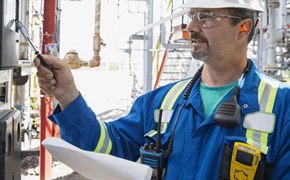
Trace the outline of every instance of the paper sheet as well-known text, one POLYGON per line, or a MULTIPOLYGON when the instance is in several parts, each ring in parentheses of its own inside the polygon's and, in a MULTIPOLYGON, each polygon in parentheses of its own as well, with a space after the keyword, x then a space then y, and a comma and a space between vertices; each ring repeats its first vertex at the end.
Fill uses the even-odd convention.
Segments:
POLYGON ((86 178, 96 180, 150 180, 152 173, 152 168, 146 165, 141 164, 113 156, 94 152, 85 151, 78 148, 72 145, 61 139, 55 137, 51 137, 44 140, 42 143, 45 147, 51 154, 54 158, 62 162, 86 178))

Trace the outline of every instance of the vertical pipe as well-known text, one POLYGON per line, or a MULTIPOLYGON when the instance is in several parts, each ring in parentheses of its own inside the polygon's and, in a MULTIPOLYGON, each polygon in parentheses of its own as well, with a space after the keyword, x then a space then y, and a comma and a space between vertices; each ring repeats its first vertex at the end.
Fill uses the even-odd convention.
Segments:
POLYGON ((268 31, 269 35, 268 44, 268 50, 267 61, 267 65, 275 65, 276 55, 275 47, 276 49, 275 42, 275 19, 274 21, 275 14, 275 10, 274 8, 270 6, 269 9, 269 18, 268 31))
MULTIPOLYGON (((145 34, 144 48, 146 49, 145 53, 144 54, 144 61, 143 80, 143 84, 144 84, 143 88, 143 92, 145 93, 151 90, 152 90, 152 52, 151 50, 153 46, 153 30, 151 27, 149 30, 144 32, 145 34)), ((153 0, 148 0, 147 3, 147 13, 148 15, 147 20, 147 24, 149 24, 153 23, 153 0)))
MULTIPOLYGON (((19 16, 20 21, 24 24, 25 27, 28 27, 29 25, 29 17, 27 12, 29 11, 29 2, 31 1, 20 1, 20 18, 19 16)), ((19 36, 20 43, 19 44, 19 60, 28 60, 28 47, 29 47, 28 43, 24 38, 23 36, 19 36)))
POLYGON ((284 0, 280 0, 280 4, 278 9, 277 10, 277 14, 275 18, 276 22, 277 20, 277 24, 276 28, 280 30, 285 28, 286 17, 287 15, 286 9, 287 9, 286 5, 286 1, 284 0))
POLYGON ((264 31, 267 27, 267 11, 261 13, 260 22, 260 29, 259 46, 258 59, 259 63, 259 67, 262 71, 263 67, 267 64, 267 46, 267 42, 265 38, 265 33, 264 31))
MULTIPOLYGON (((45 53, 45 47, 50 44, 53 43, 54 39, 55 28, 56 6, 56 0, 44 0, 43 30, 42 37, 42 53, 45 53)), ((40 142, 41 142, 48 137, 51 137, 53 134, 53 127, 52 123, 47 117, 52 111, 52 97, 45 97, 43 92, 41 92, 40 117, 40 142)), ((45 148, 41 145, 40 146, 40 180, 50 180, 51 178, 51 170, 52 158, 51 156, 45 148)))
POLYGON ((279 0, 269 0, 268 3, 268 18, 269 16, 268 29, 269 38, 268 41, 268 51, 267 62, 267 66, 274 66, 276 62, 276 44, 275 44, 277 39, 276 36, 276 19, 275 21, 276 15, 276 10, 279 6, 279 0))
POLYGON ((100 53, 101 45, 102 41, 100 35, 100 24, 101 6, 101 0, 95 0, 95 26, 94 30, 95 30, 93 41, 93 45, 94 55, 92 61, 90 61, 90 67, 96 67, 100 65, 100 59, 101 61, 100 53))

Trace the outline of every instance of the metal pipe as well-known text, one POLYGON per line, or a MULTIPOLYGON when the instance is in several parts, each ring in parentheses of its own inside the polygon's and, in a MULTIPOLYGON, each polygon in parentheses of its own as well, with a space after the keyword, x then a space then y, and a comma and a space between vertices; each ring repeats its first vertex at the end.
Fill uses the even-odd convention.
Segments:
POLYGON ((276 40, 276 24, 275 20, 276 14, 276 10, 279 6, 279 1, 275 0, 270 0, 272 1, 268 1, 268 11, 269 15, 268 32, 269 35, 268 40, 268 51, 267 62, 267 66, 274 66, 276 62, 276 44, 275 46, 276 40))
POLYGON ((279 13, 280 13, 282 17, 281 20, 281 24, 279 28, 283 29, 283 31, 286 27, 287 15, 287 7, 286 0, 280 0, 280 4, 279 13))
POLYGON ((93 46, 94 54, 93 58, 90 62, 90 67, 96 67, 100 65, 100 59, 101 61, 100 52, 101 48, 102 40, 100 36, 100 23, 101 5, 101 1, 99 0, 95 0, 95 27, 94 29, 95 31, 93 39, 93 46))
MULTIPOLYGON (((31 1, 20 1, 20 15, 19 20, 23 23, 25 27, 28 27, 29 25, 29 17, 27 12, 29 12, 29 2, 31 1)), ((23 36, 20 36, 19 39, 20 40, 19 47, 19 60, 28 60, 28 50, 29 46, 27 41, 25 40, 23 36)))
MULTIPOLYGON (((144 54, 144 58, 143 65, 144 63, 143 76, 143 93, 145 93, 151 90, 152 90, 152 68, 153 64, 152 55, 152 51, 149 50, 152 49, 153 45, 153 29, 148 29, 148 31, 144 32, 144 36, 146 37, 144 43, 144 48, 148 50, 144 54)), ((148 0, 147 3, 147 15, 148 13, 147 19, 147 23, 149 24, 153 22, 153 0, 148 0)))

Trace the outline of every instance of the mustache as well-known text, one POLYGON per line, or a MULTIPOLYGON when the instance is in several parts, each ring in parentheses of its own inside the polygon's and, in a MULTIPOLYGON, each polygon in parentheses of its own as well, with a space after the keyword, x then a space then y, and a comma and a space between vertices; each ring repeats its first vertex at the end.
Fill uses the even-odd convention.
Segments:
POLYGON ((206 38, 198 33, 194 32, 190 32, 191 38, 192 39, 197 39, 202 41, 203 42, 208 42, 207 38, 206 38))

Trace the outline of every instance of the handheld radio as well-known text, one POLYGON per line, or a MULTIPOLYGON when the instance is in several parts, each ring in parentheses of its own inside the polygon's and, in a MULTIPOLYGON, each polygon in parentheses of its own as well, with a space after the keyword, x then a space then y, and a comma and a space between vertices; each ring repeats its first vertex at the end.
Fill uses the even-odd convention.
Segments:
POLYGON ((173 144, 174 134, 180 115, 187 101, 190 92, 193 86, 197 80, 201 75, 202 70, 203 66, 202 67, 198 69, 197 73, 193 76, 184 92, 183 99, 185 100, 176 117, 175 123, 174 123, 171 135, 167 149, 162 149, 161 146, 161 131, 162 109, 160 109, 158 120, 157 132, 156 139, 156 144, 152 142, 148 144, 147 142, 143 147, 140 148, 140 155, 141 163, 144 164, 148 165, 157 171, 157 175, 155 177, 153 172, 153 179, 161 180, 162 178, 162 171, 165 167, 167 162, 167 160, 172 151, 173 147, 173 144))
MULTIPOLYGON (((156 177, 152 177, 154 178, 153 179, 161 180, 162 178, 162 170, 164 167, 165 162, 165 158, 164 153, 161 148, 161 124, 162 114, 163 110, 161 109, 160 108, 159 113, 158 122, 156 139, 156 143, 152 142, 148 144, 147 142, 143 147, 140 148, 140 155, 141 163, 144 164, 148 165, 154 169, 156 173, 157 170, 157 172, 156 177)), ((153 176, 154 176, 154 174, 153 172, 153 176)))

